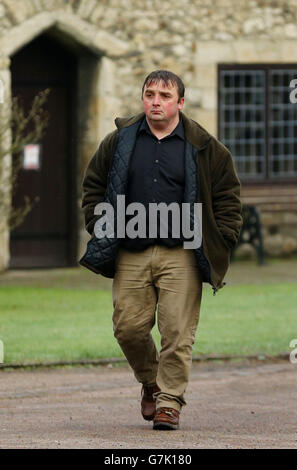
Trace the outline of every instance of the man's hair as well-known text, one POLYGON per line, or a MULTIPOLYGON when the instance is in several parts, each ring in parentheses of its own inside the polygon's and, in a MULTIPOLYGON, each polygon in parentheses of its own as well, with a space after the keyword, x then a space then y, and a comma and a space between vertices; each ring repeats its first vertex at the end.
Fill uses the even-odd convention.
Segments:
POLYGON ((148 86, 153 83, 158 83, 156 82, 163 81, 167 87, 169 85, 173 86, 176 85, 178 92, 179 100, 184 97, 185 88, 183 83, 181 79, 177 75, 172 72, 165 70, 157 70, 152 72, 146 77, 142 89, 142 95, 141 95, 143 98, 143 94, 145 86, 149 87, 148 86))

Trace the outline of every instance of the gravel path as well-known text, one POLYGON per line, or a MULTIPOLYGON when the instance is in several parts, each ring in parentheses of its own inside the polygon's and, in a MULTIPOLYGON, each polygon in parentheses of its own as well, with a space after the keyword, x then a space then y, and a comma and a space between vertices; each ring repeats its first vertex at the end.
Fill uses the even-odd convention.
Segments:
POLYGON ((152 449, 237 448, 297 448, 296 394, 297 390, 297 365, 283 361, 271 364, 193 364, 190 383, 186 394, 187 404, 182 410, 179 431, 153 431, 151 424, 142 419, 139 409, 140 387, 128 366, 82 368, 0 371, 0 448, 63 448, 152 449))

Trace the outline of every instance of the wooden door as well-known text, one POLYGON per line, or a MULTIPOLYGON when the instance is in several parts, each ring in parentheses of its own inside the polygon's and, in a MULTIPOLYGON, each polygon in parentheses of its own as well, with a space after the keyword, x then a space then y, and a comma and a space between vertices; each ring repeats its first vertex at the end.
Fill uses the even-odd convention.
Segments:
POLYGON ((11 232, 10 244, 11 256, 10 267, 20 267, 24 268, 35 267, 60 267, 76 264, 76 240, 77 236, 76 219, 76 206, 75 185, 76 163, 74 142, 75 122, 74 118, 75 106, 74 99, 75 91, 76 62, 74 57, 54 40, 46 36, 41 36, 32 42, 13 57, 11 66, 12 76, 12 93, 21 97, 26 110, 31 103, 34 97, 39 91, 48 88, 52 89, 47 101, 46 108, 50 116, 49 124, 40 142, 40 169, 22 168, 19 173, 17 189, 13 199, 13 207, 19 207, 23 205, 24 195, 28 195, 32 201, 36 196, 40 199, 34 206, 21 225, 11 232))

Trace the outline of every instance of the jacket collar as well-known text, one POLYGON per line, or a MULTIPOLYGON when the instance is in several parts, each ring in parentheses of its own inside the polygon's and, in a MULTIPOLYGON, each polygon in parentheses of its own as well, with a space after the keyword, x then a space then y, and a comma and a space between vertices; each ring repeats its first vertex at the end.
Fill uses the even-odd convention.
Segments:
MULTIPOLYGON (((205 147, 208 143, 212 136, 199 124, 191 119, 188 118, 184 113, 180 112, 184 127, 185 135, 186 140, 199 150, 205 147)), ((119 130, 130 126, 134 124, 139 121, 139 125, 146 114, 141 113, 137 115, 129 118, 115 118, 115 124, 119 130)))

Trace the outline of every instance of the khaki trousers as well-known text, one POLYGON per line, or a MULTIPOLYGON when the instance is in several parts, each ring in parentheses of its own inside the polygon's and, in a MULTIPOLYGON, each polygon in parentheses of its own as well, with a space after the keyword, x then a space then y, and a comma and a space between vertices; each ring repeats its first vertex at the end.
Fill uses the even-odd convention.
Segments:
POLYGON ((141 252, 132 253, 122 248, 119 251, 116 262, 116 273, 113 283, 113 304, 114 308, 113 319, 114 334, 134 373, 137 380, 144 385, 151 385, 157 383, 161 391, 155 394, 157 407, 170 407, 180 411, 181 407, 186 404, 184 394, 188 383, 192 357, 192 348, 198 323, 200 308, 202 288, 202 281, 193 250, 189 250, 182 247, 169 248, 159 245, 154 245, 141 252), (155 323, 156 306, 158 306, 158 326, 161 337, 161 349, 159 355, 151 334, 151 330, 155 323))

